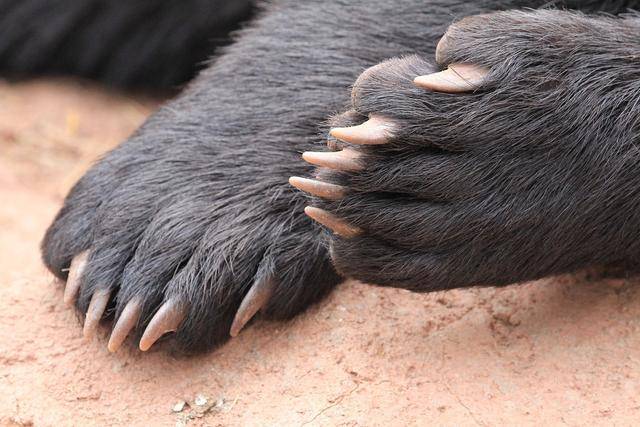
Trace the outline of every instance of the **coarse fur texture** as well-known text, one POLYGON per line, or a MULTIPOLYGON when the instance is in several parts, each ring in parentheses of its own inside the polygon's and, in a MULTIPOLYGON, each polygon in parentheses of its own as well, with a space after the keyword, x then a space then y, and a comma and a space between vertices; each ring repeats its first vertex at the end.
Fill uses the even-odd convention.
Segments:
MULTIPOLYGON (((258 18, 235 36, 236 40, 176 99, 157 111, 131 138, 98 162, 73 188, 42 243, 43 258, 50 271, 63 280, 73 257, 89 249, 88 264, 80 279, 81 291, 76 306, 84 314, 95 290, 112 290, 107 316, 117 318, 132 297, 142 300, 143 312, 135 331, 138 337, 163 301, 176 300, 188 307, 186 318, 168 341, 174 349, 185 352, 205 351, 227 340, 234 313, 253 282, 264 277, 275 277, 276 288, 262 314, 275 319, 290 318, 328 293, 340 280, 328 257, 325 231, 302 214, 307 198, 287 185, 287 177, 311 175, 314 169, 300 161, 300 152, 322 146, 328 128, 327 117, 349 106, 349 86, 363 70, 386 59, 406 55, 433 58, 436 44, 453 19, 498 10, 543 6, 546 2, 482 0, 368 1, 331 2, 282 0, 266 5, 258 18)), ((370 86, 357 113, 340 116, 341 124, 356 123, 370 112, 384 112, 414 132, 398 139, 394 156, 407 162, 402 171, 414 170, 413 179, 388 179, 390 198, 364 188, 363 193, 331 208, 352 220, 373 221, 382 213, 422 206, 427 194, 447 197, 458 187, 475 192, 497 191, 487 201, 507 223, 524 226, 510 230, 531 232, 528 213, 517 208, 509 218, 509 188, 487 178, 493 169, 481 170, 483 164, 531 185, 543 178, 549 189, 530 193, 544 198, 531 206, 533 218, 563 213, 553 201, 568 194, 578 205, 567 208, 575 215, 589 203, 568 192, 579 179, 604 178, 596 175, 595 165, 629 166, 634 156, 612 142, 598 152, 595 144, 573 145, 586 151, 567 158, 568 147, 552 143, 512 126, 528 117, 527 110, 536 107, 508 95, 513 88, 540 96, 517 85, 453 98, 438 96, 431 98, 405 85, 407 78, 435 69, 414 56, 396 63, 375 88, 370 86), (479 147, 484 143, 492 148, 467 169, 448 168, 454 175, 440 177, 441 186, 428 186, 435 172, 415 163, 419 156, 444 155, 446 146, 479 147), (497 108, 493 115, 507 125, 481 127, 482 121, 463 128, 467 103, 497 108), (433 112, 435 124, 421 116, 427 107, 461 122, 450 128, 433 112), (348 215, 348 206, 371 211, 375 216, 348 215), (576 178, 567 172, 578 165, 588 168, 576 178), (399 83, 395 93, 384 82, 399 83), (558 157, 545 159, 545 148, 558 157), (610 157, 615 153, 628 154, 624 159, 610 157), (437 149, 423 148, 427 139, 437 149), (505 160, 493 164, 491 154, 505 160), (531 158, 517 155, 522 151, 530 153, 531 158), (410 190, 418 184, 424 191, 410 190)), ((399 249, 382 256, 375 245, 364 239, 361 253, 345 246, 354 243, 334 239, 334 257, 341 272, 376 282, 423 290, 433 266, 413 257, 413 249, 434 241, 428 234, 435 224, 423 221, 423 229, 402 227, 407 215, 399 212, 396 226, 387 221, 378 229, 399 249)), ((515 85, 519 62, 508 62, 495 69, 494 82, 515 85)), ((619 12, 636 2, 583 2, 576 2, 586 10, 619 12)), ((604 217, 623 225, 628 218, 610 209, 593 214, 602 229, 604 217)), ((383 161, 387 148, 367 154, 378 157, 382 175, 392 176, 397 164, 383 161)), ((575 240, 585 234, 583 228, 573 242, 582 260, 609 247, 585 248, 575 240)), ((493 261, 482 269, 488 273, 504 267, 508 260, 487 256, 469 259, 493 261)), ((463 233, 479 234, 467 222, 462 229, 439 242, 446 249, 463 233)), ((497 61, 504 43, 493 53, 488 42, 474 58, 497 61)), ((543 118, 558 121, 555 114, 523 123, 526 129, 539 130, 543 118)), ((351 176, 349 184, 356 190, 356 180, 380 187, 381 181, 366 181, 366 173, 351 176)), ((539 243, 549 230, 536 228, 529 239, 539 243)), ((548 67, 540 57, 532 61, 532 74, 548 67)), ((602 119, 608 107, 596 113, 582 104, 579 109, 602 119)), ((492 232, 521 243, 521 239, 494 227, 492 232)), ((602 138, 630 135, 621 130, 602 134, 602 138)), ((125 71, 115 80, 136 84, 125 71)), ((506 254, 508 241, 495 249, 496 254, 506 254)), ((114 57, 131 55, 112 46, 114 57)), ((554 125, 566 133, 572 129, 559 121, 554 125)), ((564 236, 580 224, 569 221, 564 236)), ((627 183, 624 190, 633 195, 638 190, 627 183)), ((426 215, 416 211, 410 218, 427 219, 426 215)), ((108 49, 95 40, 96 53, 108 49)), ((555 249, 539 245, 536 254, 555 249)), ((585 95, 576 87, 575 102, 585 95)), ((136 54, 144 57, 145 43, 136 54)), ((467 205, 472 213, 482 206, 467 205)), ((524 264, 518 258, 512 268, 524 264)), ((629 206, 616 199, 622 209, 629 206)))
POLYGON ((323 180, 351 188, 349 194, 340 201, 316 201, 326 209, 365 231, 356 238, 332 237, 332 258, 340 274, 372 283, 428 291, 476 285, 504 285, 572 271, 589 266, 638 262, 640 250, 640 49, 640 16, 632 14, 619 18, 604 16, 590 17, 578 12, 546 10, 501 12, 467 17, 449 27, 437 54, 439 69, 458 63, 475 64, 490 70, 481 88, 458 94, 435 93, 413 85, 414 77, 434 72, 434 65, 416 56, 390 60, 367 71, 357 82, 352 91, 352 111, 348 115, 383 117, 395 130, 387 145, 351 146, 362 154, 363 171, 338 173, 320 170, 323 180))

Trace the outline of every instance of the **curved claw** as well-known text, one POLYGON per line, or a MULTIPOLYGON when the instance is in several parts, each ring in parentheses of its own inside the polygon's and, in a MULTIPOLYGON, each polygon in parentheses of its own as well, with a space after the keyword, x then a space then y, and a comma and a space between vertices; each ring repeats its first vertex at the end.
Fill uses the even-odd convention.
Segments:
POLYGON ((470 64, 459 63, 450 65, 448 69, 432 74, 415 77, 414 82, 417 86, 434 91, 448 93, 458 93, 472 91, 478 89, 482 84, 489 71, 485 68, 470 64))
POLYGON ((310 206, 306 206, 304 212, 311 218, 323 225, 329 228, 342 237, 349 238, 355 237, 362 233, 362 229, 351 225, 336 217, 332 214, 322 209, 310 206))
POLYGON ((444 55, 445 51, 448 46, 449 38, 449 32, 447 31, 441 38, 438 43, 436 47, 435 54, 436 62, 441 65, 444 60, 444 55))
POLYGON ((141 305, 138 299, 132 299, 126 305, 113 328, 107 347, 110 352, 116 352, 121 346, 130 332, 136 325, 140 317, 142 309, 141 310, 141 305))
POLYGON ((146 328, 142 337, 140 340, 139 347, 141 351, 147 351, 160 337, 166 333, 176 331, 181 322, 183 321, 186 315, 185 307, 174 300, 169 300, 163 304, 153 317, 146 328))
POLYGON ((100 321, 104 313, 110 298, 111 290, 107 289, 103 289, 99 290, 96 290, 92 296, 85 318, 83 329, 83 336, 87 339, 91 338, 94 336, 100 321))
POLYGON ((304 152, 301 157, 307 162, 311 164, 337 170, 350 171, 358 171, 364 169, 363 165, 359 161, 360 155, 357 151, 350 149, 344 149, 340 151, 318 152, 304 152))
POLYGON ((80 286, 80 278, 85 268, 89 252, 88 249, 73 258, 70 266, 68 276, 63 295, 63 302, 68 306, 73 306, 78 297, 80 286))
POLYGON ((330 135, 338 139, 352 144, 361 145, 375 145, 386 144, 392 135, 394 130, 394 126, 386 120, 378 117, 373 117, 359 125, 350 127, 334 128, 329 131, 330 135))
POLYGON ((259 310, 265 306, 272 295, 275 288, 275 282, 272 277, 257 279, 244 298, 234 318, 234 320, 230 329, 230 335, 235 338, 248 322, 259 310))
POLYGON ((290 177, 289 182, 291 185, 303 191, 315 196, 331 200, 339 200, 345 197, 346 191, 345 187, 316 180, 298 177, 290 177))

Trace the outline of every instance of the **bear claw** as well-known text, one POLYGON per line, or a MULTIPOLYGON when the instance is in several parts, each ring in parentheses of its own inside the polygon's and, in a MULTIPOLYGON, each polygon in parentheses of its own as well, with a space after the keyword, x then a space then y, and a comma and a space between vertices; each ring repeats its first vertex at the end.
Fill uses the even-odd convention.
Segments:
POLYGON ((445 70, 436 73, 415 77, 414 82, 417 86, 437 92, 452 93, 458 93, 472 91, 478 89, 482 84, 489 70, 474 65, 461 63, 451 65, 445 70))
POLYGON ((102 290, 96 290, 93 294, 86 313, 83 329, 83 335, 87 340, 94 336, 109 301, 112 292, 108 289, 104 289, 102 290))
POLYGON ((174 300, 169 300, 162 305, 150 321, 141 338, 139 344, 139 350, 144 351, 149 350, 157 340, 161 338, 166 333, 175 332, 186 316, 186 308, 181 304, 174 300))
POLYGON ((232 337, 236 337, 242 329, 256 313, 263 308, 271 297, 275 288, 275 282, 273 278, 270 277, 266 278, 260 278, 254 283, 244 298, 235 316, 230 330, 230 334, 232 337))
POLYGON ((346 191, 345 187, 316 180, 298 177, 292 177, 288 180, 290 184, 298 189, 313 195, 319 197, 331 200, 339 200, 345 197, 346 191))
POLYGON ((316 221, 332 230, 337 234, 343 237, 348 238, 356 237, 362 233, 361 229, 353 226, 336 217, 332 214, 322 209, 316 207, 308 206, 305 209, 305 214, 316 221))
POLYGON ((330 130, 330 135, 342 141, 358 145, 375 145, 386 144, 393 134, 394 126, 390 123, 379 117, 372 116, 368 120, 361 124, 356 126, 334 128, 330 130))
POLYGON ((88 255, 88 251, 84 251, 73 258, 69 270, 68 277, 64 291, 63 302, 68 306, 73 306, 78 296, 80 288, 80 278, 86 265, 88 255))
POLYGON ((107 347, 110 352, 116 352, 120 347, 130 332, 137 324, 141 314, 141 307, 140 303, 136 298, 127 303, 113 328, 107 347))
POLYGON ((363 169, 363 165, 359 161, 360 155, 358 152, 351 149, 344 149, 340 151, 320 152, 304 152, 302 158, 307 162, 311 164, 337 170, 348 171, 359 171, 363 169))

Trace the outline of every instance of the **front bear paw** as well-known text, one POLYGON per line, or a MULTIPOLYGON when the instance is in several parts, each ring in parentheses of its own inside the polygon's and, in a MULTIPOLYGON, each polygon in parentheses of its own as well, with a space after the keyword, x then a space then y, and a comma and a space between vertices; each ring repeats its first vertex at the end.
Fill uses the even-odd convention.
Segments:
POLYGON ((334 264, 342 275, 368 282, 423 291, 478 285, 504 285, 576 270, 591 265, 637 259, 640 248, 640 153, 638 146, 640 107, 640 45, 630 42, 638 39, 639 20, 587 16, 577 13, 546 10, 505 12, 469 17, 451 26, 439 44, 435 66, 415 56, 387 61, 366 71, 354 84, 350 116, 363 118, 356 126, 333 128, 331 135, 341 141, 341 152, 305 153, 304 158, 318 167, 315 180, 294 178, 291 183, 314 196, 308 215, 334 231, 329 236, 334 264), (630 35, 625 43, 620 34, 630 35))
POLYGON ((283 158, 281 166, 264 167, 264 148, 240 143, 211 142, 217 137, 207 129, 176 121, 183 116, 190 120, 188 111, 182 111, 177 119, 170 106, 155 114, 136 135, 96 164, 71 191, 63 207, 46 234, 42 247, 45 264, 59 278, 66 281, 64 299, 84 316, 84 336, 93 336, 101 319, 114 318, 114 326, 107 348, 115 352, 129 335, 135 335, 141 350, 147 350, 167 332, 175 332, 168 341, 177 351, 192 353, 208 350, 236 335, 259 309, 267 318, 280 319, 290 318, 326 294, 339 281, 320 238, 320 231, 302 212, 306 199, 286 185, 286 177, 299 168, 293 150, 283 147, 269 154, 283 158))

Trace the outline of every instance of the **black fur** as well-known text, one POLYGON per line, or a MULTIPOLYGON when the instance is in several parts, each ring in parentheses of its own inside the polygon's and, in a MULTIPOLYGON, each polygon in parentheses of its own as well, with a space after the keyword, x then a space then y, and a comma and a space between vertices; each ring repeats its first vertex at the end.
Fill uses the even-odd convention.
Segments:
POLYGON ((249 18, 253 10, 252 0, 0 0, 0 73, 6 76, 21 77, 39 74, 73 74, 120 86, 154 89, 172 89, 192 78, 216 48, 229 42, 228 32, 238 27, 240 22, 249 18))
MULTIPOLYGON (((362 70, 390 57, 415 54, 432 58, 436 43, 453 19, 475 14, 526 6, 539 7, 547 2, 483 0, 404 0, 396 2, 355 0, 347 2, 281 0, 268 5, 258 19, 237 35, 237 41, 189 86, 183 94, 152 116, 133 137, 96 164, 72 190, 42 243, 43 257, 49 269, 62 279, 73 256, 89 248, 92 252, 83 278, 78 308, 83 313, 93 292, 100 287, 114 290, 112 305, 116 318, 132 296, 142 297, 145 311, 136 332, 140 333, 161 302, 174 297, 189 305, 188 317, 171 340, 178 349, 191 352, 206 350, 225 341, 238 304, 256 278, 275 274, 278 286, 264 313, 271 318, 289 318, 323 296, 340 280, 327 256, 325 232, 301 213, 307 199, 287 185, 288 176, 310 174, 314 171, 299 159, 300 152, 324 145, 325 119, 349 104, 348 88, 362 70)), ((532 180, 526 168, 536 177, 545 172, 554 192, 532 193, 543 197, 543 205, 569 193, 560 179, 575 180, 563 167, 576 167, 559 147, 542 141, 559 159, 550 158, 545 166, 543 146, 531 150, 536 138, 510 126, 503 154, 496 138, 488 138, 506 127, 490 127, 485 137, 457 124, 449 129, 440 122, 438 145, 471 143, 479 139, 495 148, 492 153, 506 160, 494 167, 521 169, 523 181, 532 180), (517 156, 520 150, 531 151, 533 158, 517 156)), ((393 242, 395 250, 381 257, 378 242, 386 243, 371 236, 357 241, 363 244, 360 254, 354 242, 335 241, 335 258, 342 272, 360 277, 378 264, 380 283, 416 288, 420 273, 429 278, 431 265, 413 256, 413 248, 429 240, 424 234, 435 224, 400 229, 393 242), (343 265, 352 260, 353 268, 343 265)), ((479 185, 466 187, 478 192, 490 169, 482 173, 477 166, 469 168, 468 176, 443 164, 454 176, 441 175, 441 181, 451 184, 427 189, 433 170, 421 168, 412 181, 387 180, 397 194, 385 198, 365 187, 361 195, 333 208, 362 226, 366 216, 349 215, 349 206, 387 213, 424 203, 424 193, 407 191, 413 185, 423 185, 424 191, 446 195, 469 180, 479 185)), ((498 96, 482 93, 464 96, 458 101, 439 96, 437 102, 409 87, 393 92, 383 84, 369 89, 359 113, 385 112, 396 119, 398 110, 406 112, 405 128, 426 136, 423 113, 428 106, 450 117, 462 117, 469 99, 482 105, 482 97, 498 96), (419 104, 414 114, 407 107, 419 104), (460 109, 451 111, 454 101, 460 109)), ((83 73, 129 84, 140 82, 123 65, 139 57, 165 57, 163 44, 130 43, 137 49, 119 50, 121 44, 101 44, 102 38, 91 38, 96 56, 129 58, 115 66, 113 74, 97 71, 83 73)), ((411 165, 430 151, 421 151, 425 138, 410 135, 397 141, 395 157, 411 165)), ((404 84, 408 76, 431 69, 424 62, 411 58, 384 77, 404 84)), ((585 144, 596 157, 583 153, 584 179, 595 177, 592 162, 609 160, 620 166, 620 159, 605 156, 613 154, 585 144)), ((6 70, 40 72, 51 65, 19 68, 4 40, 0 42, 0 57, 6 70)), ((575 2, 589 10, 620 11, 631 2, 583 2, 575 2)), ((508 213, 508 188, 493 180, 497 194, 492 201, 499 212, 508 213)), ((39 35, 24 35, 15 27, 16 46, 28 56, 35 54, 28 39, 39 35)), ((371 151, 372 166, 380 166, 382 175, 399 166, 382 158, 371 151)), ((517 81, 507 66, 494 76, 512 85, 517 81)), ((500 52, 491 53, 488 42, 476 58, 499 59, 500 52)), ((518 103, 519 98, 509 98, 508 88, 495 90, 504 103, 518 103)), ((516 211, 514 217, 503 215, 508 224, 522 222, 525 212, 516 211)), ((364 185, 381 184, 362 176, 350 176, 352 188, 360 178, 364 185)), ((86 54, 80 43, 67 63, 86 54)), ((484 271, 503 268, 504 260, 482 267, 484 271)), ((530 242, 540 242, 541 230, 535 229, 530 242)), ((74 40, 73 30, 66 27, 63 39, 74 40)), ((151 24, 146 19, 132 18, 141 28, 151 24)), ((387 233, 394 225, 388 221, 378 231, 387 233)), ((450 235, 441 248, 447 247, 458 236, 450 235)), ((505 115, 522 110, 499 107, 505 115)), ((407 216, 401 212, 396 216, 399 226, 407 216)), ((348 121, 357 122, 363 116, 352 114, 348 121)), ((539 251, 553 250, 553 245, 539 246, 539 251)), ((80 72, 74 64, 63 71, 80 72)), ((427 218, 419 210, 411 218, 427 218)), ((503 233, 501 237, 523 240, 503 233)), ((474 232, 469 226, 459 232, 474 232)), ((162 81, 179 81, 176 76, 162 81)), ((578 90, 575 100, 585 95, 578 90)), ((85 22, 68 18, 64 22, 85 22)), ((469 204, 472 213, 480 209, 469 204)))
POLYGON ((435 66, 415 56, 388 61, 367 72, 354 87, 352 98, 354 112, 364 117, 375 114, 395 124, 398 130, 388 146, 359 146, 368 167, 361 173, 334 174, 327 179, 351 188, 350 195, 338 203, 324 203, 325 207, 366 231, 360 238, 348 239, 333 237, 332 256, 339 273, 369 282, 425 291, 476 285, 504 285, 593 266, 640 261, 640 16, 631 14, 623 18, 587 16, 577 12, 549 10, 504 12, 468 17, 453 25, 447 32, 438 59, 440 69, 452 63, 473 63, 491 70, 482 89, 464 94, 433 93, 416 87, 412 78, 435 71, 435 66))

